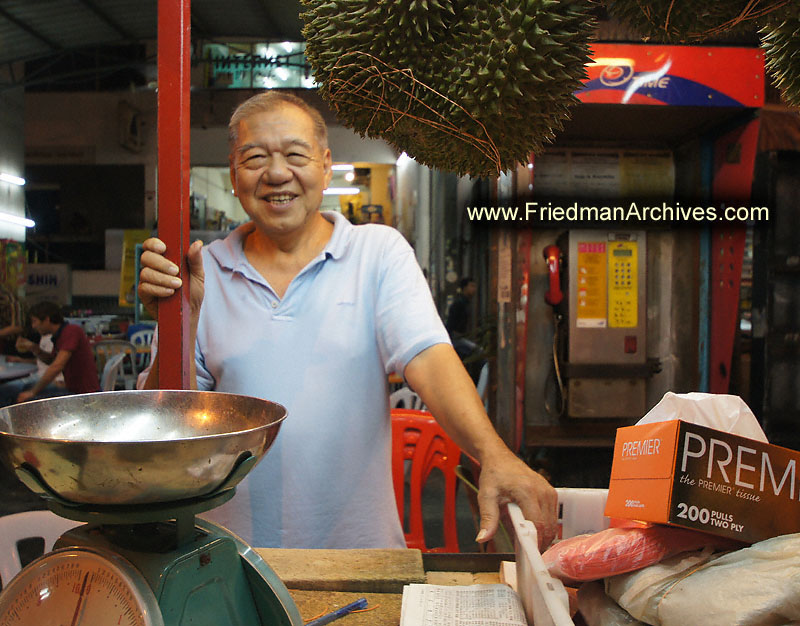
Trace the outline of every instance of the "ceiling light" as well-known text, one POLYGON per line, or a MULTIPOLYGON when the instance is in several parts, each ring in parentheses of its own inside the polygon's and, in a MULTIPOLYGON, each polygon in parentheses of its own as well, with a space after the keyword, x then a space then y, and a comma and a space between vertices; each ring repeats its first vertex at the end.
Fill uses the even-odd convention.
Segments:
POLYGON ((354 171, 349 171, 344 174, 344 177, 347 182, 351 182, 355 179, 355 175, 354 171))
POLYGON ((323 195, 356 195, 360 193, 360 189, 357 187, 329 187, 323 191, 323 195))
POLYGON ((35 226, 35 222, 27 218, 17 215, 9 214, 11 213, 0 212, 0 221, 3 221, 31 228, 35 226))
POLYGON ((25 179, 20 177, 4 173, 0 173, 0 180, 12 184, 20 186, 24 186, 26 183, 25 179))
POLYGON ((354 165, 350 164, 333 164, 331 168, 333 172, 334 171, 353 171, 354 169, 354 165))

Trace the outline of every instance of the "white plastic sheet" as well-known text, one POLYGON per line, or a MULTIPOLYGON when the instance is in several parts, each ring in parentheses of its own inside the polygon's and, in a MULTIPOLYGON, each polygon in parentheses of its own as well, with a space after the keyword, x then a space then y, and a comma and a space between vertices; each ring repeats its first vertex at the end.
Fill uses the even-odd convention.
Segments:
POLYGON ((655 626, 686 626, 693 623, 708 626, 774 626, 800 623, 800 534, 791 534, 772 538, 703 562, 707 555, 703 553, 676 557, 637 572, 613 577, 606 580, 606 592, 630 613, 642 621, 655 626))
POLYGON ((588 626, 643 626, 643 623, 634 618, 612 600, 605 592, 602 582, 596 581, 582 584, 577 594, 579 610, 588 626))

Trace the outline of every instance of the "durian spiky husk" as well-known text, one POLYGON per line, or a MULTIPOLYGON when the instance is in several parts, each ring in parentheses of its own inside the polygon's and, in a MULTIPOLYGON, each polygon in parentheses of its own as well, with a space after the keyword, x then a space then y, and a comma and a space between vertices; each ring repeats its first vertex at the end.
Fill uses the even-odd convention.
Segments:
POLYGON ((589 58, 588 42, 594 27, 588 0, 322 0, 301 0, 306 10, 302 14, 307 55, 322 94, 332 105, 340 121, 363 136, 380 137, 427 166, 473 176, 494 175, 524 161, 554 138, 577 99, 571 94, 580 87, 589 58))
MULTIPOLYGON (((645 37, 659 42, 672 43, 699 42, 708 37, 730 30, 752 25, 752 20, 765 9, 756 2, 754 6, 750 0, 715 0, 711 2, 704 2, 696 0, 608 0, 607 7, 610 14, 627 24, 645 37)), ((761 5, 769 3, 761 1, 761 5)))
POLYGON ((765 51, 766 69, 776 87, 781 90, 783 98, 787 104, 794 106, 800 106, 800 8, 794 8, 777 13, 771 21, 759 31, 762 46, 765 51))

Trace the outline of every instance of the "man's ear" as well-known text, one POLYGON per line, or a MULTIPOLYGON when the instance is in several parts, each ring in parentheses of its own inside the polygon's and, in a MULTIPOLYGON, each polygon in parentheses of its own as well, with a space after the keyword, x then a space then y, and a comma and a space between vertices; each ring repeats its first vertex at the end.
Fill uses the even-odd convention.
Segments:
POLYGON ((235 167, 234 158, 232 155, 229 159, 229 170, 230 178, 233 190, 233 195, 238 197, 237 182, 236 172, 235 167))
POLYGON ((327 147, 323 155, 324 181, 325 181, 324 188, 328 187, 332 179, 332 154, 330 149, 327 147))

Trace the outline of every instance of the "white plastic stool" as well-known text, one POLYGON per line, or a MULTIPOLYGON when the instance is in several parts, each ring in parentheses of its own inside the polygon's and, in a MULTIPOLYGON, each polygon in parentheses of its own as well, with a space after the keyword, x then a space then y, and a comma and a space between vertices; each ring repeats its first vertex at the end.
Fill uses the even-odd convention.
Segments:
POLYGON ((419 395, 408 387, 403 387, 390 394, 390 408, 400 408, 418 410, 427 410, 422 400, 419 395))
POLYGON ((60 535, 81 523, 60 517, 47 510, 38 510, 12 514, 0 517, 0 576, 4 588, 22 568, 18 545, 21 540, 32 538, 42 538, 44 542, 44 553, 49 552, 60 535))

